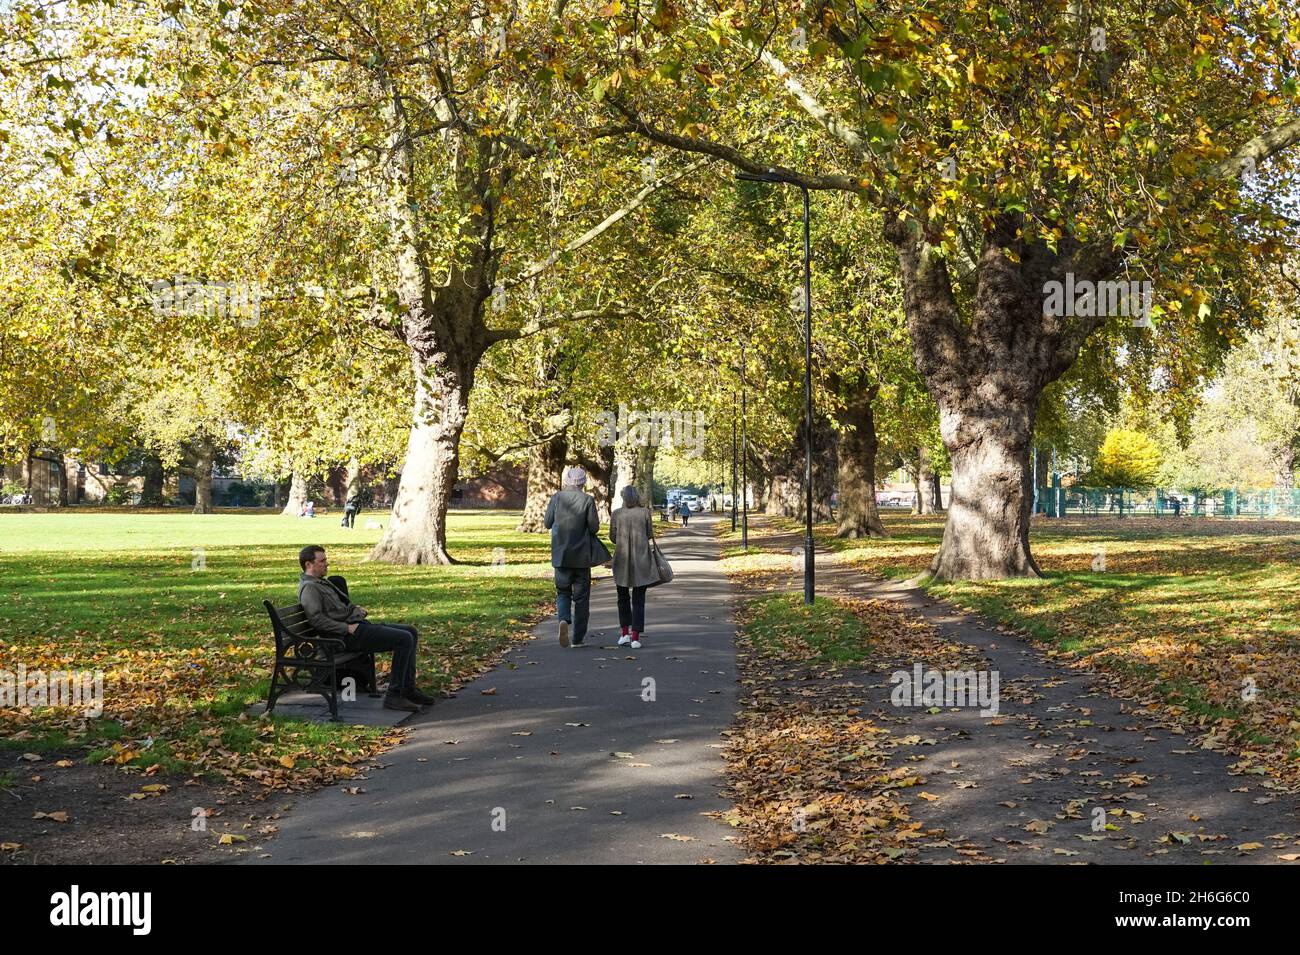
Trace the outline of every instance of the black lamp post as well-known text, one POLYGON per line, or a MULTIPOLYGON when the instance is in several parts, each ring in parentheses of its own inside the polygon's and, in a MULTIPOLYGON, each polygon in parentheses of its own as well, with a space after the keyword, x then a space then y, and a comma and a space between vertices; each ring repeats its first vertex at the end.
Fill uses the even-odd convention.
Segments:
POLYGON ((741 347, 741 397, 742 401, 741 426, 742 443, 741 448, 741 481, 740 492, 742 500, 742 518, 741 523, 742 547, 747 552, 748 548, 747 525, 747 513, 748 509, 747 494, 748 483, 747 478, 747 401, 745 344, 742 340, 741 347))
POLYGON ((732 441, 732 453, 731 483, 733 502, 731 513, 731 532, 735 532, 737 524, 736 480, 737 476, 737 440, 735 394, 733 390, 732 441))
POLYGON ((760 174, 737 172, 737 179, 756 182, 797 185, 801 190, 803 203, 803 301, 805 325, 805 369, 804 380, 805 402, 805 502, 804 601, 807 606, 814 602, 814 546, 812 526, 813 498, 812 473, 813 445, 812 437, 811 332, 810 242, 809 231, 809 193, 806 187, 771 168, 760 174))

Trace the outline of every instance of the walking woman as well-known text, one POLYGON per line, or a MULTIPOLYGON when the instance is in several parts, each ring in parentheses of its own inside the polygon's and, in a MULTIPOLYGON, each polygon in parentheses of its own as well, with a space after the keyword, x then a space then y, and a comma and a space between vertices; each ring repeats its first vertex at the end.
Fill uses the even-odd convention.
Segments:
POLYGON ((617 601, 621 634, 618 642, 619 646, 629 645, 633 649, 639 649, 644 632, 645 610, 645 595, 647 586, 659 581, 650 548, 650 540, 653 535, 651 510, 643 502, 635 487, 628 486, 621 489, 622 507, 612 512, 609 528, 609 538, 615 545, 613 560, 613 576, 617 592, 617 601))

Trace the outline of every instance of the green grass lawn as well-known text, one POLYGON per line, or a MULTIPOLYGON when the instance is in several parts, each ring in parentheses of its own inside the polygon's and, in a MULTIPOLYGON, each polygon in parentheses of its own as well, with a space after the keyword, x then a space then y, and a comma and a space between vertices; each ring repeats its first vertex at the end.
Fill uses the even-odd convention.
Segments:
MULTIPOLYGON (((925 585, 934 595, 1026 630, 1064 660, 1081 662, 1119 676, 1136 692, 1162 700, 1167 713, 1193 730, 1213 727, 1217 736, 1230 740, 1255 768, 1300 781, 1300 526, 1298 522, 1098 517, 1035 521, 1030 546, 1046 578, 925 585)), ((839 540, 830 524, 816 528, 819 544, 834 550, 834 560, 889 578, 912 578, 925 571, 941 540, 944 517, 885 516, 887 540, 839 540)), ((787 554, 753 554, 728 561, 737 570, 771 570, 789 561, 787 554)), ((751 545, 760 546, 775 533, 798 530, 796 522, 777 519, 770 526, 750 527, 751 545)), ((731 556, 738 536, 727 530, 722 536, 731 556)))
POLYGON ((382 531, 362 527, 369 516, 387 523, 387 513, 361 514, 354 529, 341 528, 337 516, 303 519, 276 515, 102 514, 80 512, 0 515, 0 670, 104 670, 105 714, 89 722, 68 708, 0 709, 0 744, 28 751, 82 751, 126 766, 205 771, 273 783, 313 779, 381 748, 394 737, 390 731, 337 725, 321 726, 281 717, 253 721, 241 715, 248 704, 265 696, 274 649, 263 599, 282 605, 296 602, 297 551, 308 542, 328 548, 331 573, 347 577, 352 598, 371 612, 371 619, 411 622, 421 630, 419 680, 425 688, 447 689, 482 669, 511 638, 523 632, 552 593, 548 535, 515 534, 518 512, 463 511, 449 517, 449 549, 463 563, 452 567, 397 566, 364 561, 382 531), (493 567, 494 549, 500 548, 505 563, 493 567))
POLYGON ((750 602, 742 623, 745 634, 760 654, 805 659, 809 664, 860 665, 870 654, 870 635, 862 620, 841 602, 831 599, 817 599, 811 607, 804 605, 802 594, 774 594, 750 602))

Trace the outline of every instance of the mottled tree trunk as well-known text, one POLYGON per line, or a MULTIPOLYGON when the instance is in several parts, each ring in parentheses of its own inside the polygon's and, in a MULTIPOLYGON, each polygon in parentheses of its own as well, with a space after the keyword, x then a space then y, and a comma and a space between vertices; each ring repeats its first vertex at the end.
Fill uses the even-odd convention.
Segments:
POLYGON ((931 515, 937 512, 935 492, 936 476, 931 467, 929 449, 922 445, 917 447, 914 475, 915 495, 913 513, 924 515, 931 515))
POLYGON ((288 496, 281 513, 288 516, 299 517, 307 499, 308 488, 306 476, 300 470, 294 470, 292 474, 288 496))
POLYGON ((1036 465, 1034 473, 1034 487, 1040 496, 1037 503, 1038 512, 1046 512, 1046 495, 1050 494, 1050 471, 1051 457, 1050 453, 1041 448, 1037 450, 1036 465))
POLYGON ((649 443, 637 448, 637 482, 636 486, 644 503, 648 506, 652 506, 654 499, 654 473, 657 454, 657 446, 649 443))
POLYGON ((597 447, 595 459, 580 455, 580 461, 593 480, 588 488, 596 503, 598 517, 603 524, 609 523, 616 492, 614 487, 615 475, 615 447, 611 445, 597 447))
POLYGON ((1289 446, 1285 446, 1278 451, 1277 458, 1276 487, 1289 493, 1293 491, 1295 484, 1294 470, 1295 466, 1295 449, 1289 446))
POLYGON ((411 564, 450 564, 454 562, 447 549, 446 517, 459 470, 459 442, 468 414, 468 400, 474 372, 469 368, 454 366, 450 355, 441 355, 432 363, 415 359, 416 386, 412 425, 390 521, 370 556, 372 560, 411 564))
POLYGON ((1115 254, 1064 243, 1058 248, 1022 241, 1022 218, 1007 214, 992 221, 983 238, 975 267, 976 287, 965 317, 951 286, 949 263, 915 223, 893 222, 886 226, 886 237, 897 246, 913 357, 940 412, 940 432, 952 464, 951 495, 942 542, 929 571, 938 580, 987 579, 1042 575, 1031 555, 1029 543, 1032 477, 1029 457, 1038 403, 1043 389, 1073 363, 1084 340, 1106 320, 1050 314, 1043 309, 1045 281, 1061 279, 1065 271, 1090 280, 1110 275, 1119 265, 1115 254))
POLYGON ((194 457, 193 472, 195 483, 195 501, 193 514, 209 514, 213 512, 212 495, 212 481, 216 450, 212 442, 204 439, 195 442, 193 446, 194 457))
POLYGON ((147 505, 156 505, 163 503, 164 469, 161 459, 157 455, 151 454, 144 454, 142 461, 142 480, 141 503, 147 505))
POLYGON ((777 459, 782 463, 777 465, 778 469, 769 475, 764 500, 764 514, 771 516, 795 517, 800 511, 801 503, 801 487, 799 481, 792 473, 791 457, 777 459))
POLYGON ((932 573, 944 580, 970 580, 1039 575, 1039 570, 1030 553, 1029 536, 1032 496, 1027 452, 1032 439, 1034 407, 947 407, 941 402, 941 429, 953 463, 951 500, 941 549, 932 566, 932 573))
POLYGON ((361 488, 362 469, 359 459, 354 455, 349 459, 346 470, 343 498, 343 504, 360 494, 361 488))
POLYGON ((484 305, 493 288, 495 215, 509 173, 501 159, 500 145, 495 139, 474 137, 454 123, 446 100, 435 101, 434 112, 448 127, 445 145, 455 154, 454 175, 456 191, 467 211, 460 227, 461 250, 455 254, 451 268, 435 279, 421 213, 424 190, 416 175, 415 144, 401 89, 385 76, 382 83, 387 150, 383 166, 384 210, 395 255, 395 290, 401 329, 394 331, 408 349, 416 382, 411 430, 390 520, 370 559, 405 564, 453 564, 447 548, 446 517, 459 471, 459 444, 468 414, 469 398, 478 364, 492 339, 483 319, 484 305))
POLYGON ((636 477, 637 457, 635 448, 620 442, 615 449, 614 484, 614 492, 611 503, 612 509, 617 509, 622 506, 620 494, 623 487, 636 486, 636 477))
MULTIPOLYGON (((831 505, 838 454, 836 435, 830 420, 824 414, 814 413, 812 430, 813 448, 812 462, 813 516, 814 523, 830 522, 833 518, 831 505)), ((805 510, 807 498, 805 485, 806 461, 805 425, 801 418, 797 433, 794 464, 798 471, 795 480, 798 504, 794 515, 801 521, 805 520, 805 510)))
POLYGON ((70 502, 68 485, 69 477, 66 456, 58 451, 54 451, 50 460, 56 465, 59 473, 52 489, 55 497, 53 503, 60 507, 68 507, 70 502))
POLYGON ((560 488, 568 450, 567 432, 561 432, 530 447, 528 451, 528 468, 526 502, 521 522, 516 526, 516 531, 526 533, 538 533, 545 530, 544 521, 545 512, 551 498, 560 488))
POLYGON ((847 396, 842 416, 843 430, 840 437, 838 459, 839 520, 836 536, 848 538, 870 537, 879 538, 886 537, 876 500, 876 461, 878 441, 874 423, 873 404, 878 388, 860 388, 847 396))

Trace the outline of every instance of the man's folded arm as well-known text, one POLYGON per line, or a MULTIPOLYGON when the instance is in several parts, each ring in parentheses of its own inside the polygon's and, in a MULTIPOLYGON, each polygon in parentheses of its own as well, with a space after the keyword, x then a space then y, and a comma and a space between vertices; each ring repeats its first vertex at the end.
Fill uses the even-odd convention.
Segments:
POLYGON ((309 621, 315 630, 322 635, 341 638, 345 638, 349 635, 348 624, 332 619, 325 613, 322 597, 311 588, 307 586, 300 596, 300 601, 307 614, 309 621))

